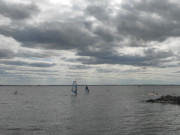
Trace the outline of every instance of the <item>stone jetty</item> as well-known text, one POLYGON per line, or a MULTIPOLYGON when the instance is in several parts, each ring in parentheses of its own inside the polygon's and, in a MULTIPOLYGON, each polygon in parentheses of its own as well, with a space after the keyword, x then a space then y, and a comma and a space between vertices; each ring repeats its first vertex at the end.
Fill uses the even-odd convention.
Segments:
POLYGON ((161 97, 156 99, 152 99, 146 100, 146 102, 157 103, 165 103, 178 104, 180 105, 180 96, 177 96, 167 95, 165 96, 161 96, 161 97))

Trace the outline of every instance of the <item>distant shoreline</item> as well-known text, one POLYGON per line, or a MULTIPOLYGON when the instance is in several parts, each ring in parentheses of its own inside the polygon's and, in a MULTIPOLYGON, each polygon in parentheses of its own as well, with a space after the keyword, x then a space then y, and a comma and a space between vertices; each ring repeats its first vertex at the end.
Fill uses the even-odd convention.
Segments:
MULTIPOLYGON (((108 84, 94 85, 91 84, 87 86, 140 86, 138 87, 145 86, 180 86, 180 83, 179 85, 173 84, 123 84, 119 85, 115 84, 108 84)), ((1 86, 71 86, 71 84, 69 85, 0 85, 1 86)), ((81 85, 77 85, 80 86, 84 86, 88 84, 79 84, 81 85)))

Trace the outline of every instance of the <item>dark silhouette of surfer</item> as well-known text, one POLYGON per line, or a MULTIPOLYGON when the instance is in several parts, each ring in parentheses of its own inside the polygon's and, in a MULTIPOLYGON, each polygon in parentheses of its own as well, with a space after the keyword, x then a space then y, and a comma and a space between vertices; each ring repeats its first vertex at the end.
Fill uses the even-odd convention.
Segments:
POLYGON ((14 94, 17 95, 17 89, 14 94))
POLYGON ((87 85, 86 84, 85 90, 88 94, 89 93, 89 89, 87 85))

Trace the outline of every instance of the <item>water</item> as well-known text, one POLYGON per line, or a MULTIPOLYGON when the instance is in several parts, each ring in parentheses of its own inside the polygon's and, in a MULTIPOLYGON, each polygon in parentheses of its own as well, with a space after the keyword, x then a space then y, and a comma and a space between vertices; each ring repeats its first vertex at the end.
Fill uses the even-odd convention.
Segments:
POLYGON ((145 96, 143 93, 155 91, 162 95, 177 93, 175 94, 180 96, 180 86, 89 86, 90 91, 89 95, 84 92, 85 86, 80 86, 77 97, 71 93, 71 86, 0 86, 0 135, 175 135, 180 134, 180 105, 153 103, 142 102, 150 97, 145 96), (17 95, 14 93, 17 89, 17 95))

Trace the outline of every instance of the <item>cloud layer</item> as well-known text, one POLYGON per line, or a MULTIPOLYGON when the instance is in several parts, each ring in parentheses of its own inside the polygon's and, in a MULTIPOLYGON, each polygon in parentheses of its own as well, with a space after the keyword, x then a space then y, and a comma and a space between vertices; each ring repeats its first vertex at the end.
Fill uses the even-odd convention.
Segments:
POLYGON ((29 4, 15 3, 17 2, 13 3, 7 2, 3 0, 1 0, 0 3, 0 11, 1 15, 2 15, 9 18, 17 20, 21 20, 29 18, 34 14, 38 13, 39 11, 38 6, 37 6, 34 4, 33 3, 29 4))
MULTIPOLYGON (((138 73, 144 74, 145 70, 153 75, 156 70, 160 75, 161 73, 171 69, 179 73, 178 69, 179 65, 180 52, 179 51, 180 21, 180 3, 175 0, 159 0, 161 1, 145 0, 109 1, 83 1, 79 0, 80 5, 69 0, 69 4, 62 3, 57 1, 56 4, 46 1, 46 3, 29 1, 29 3, 5 1, 0 1, 0 18, 4 19, 4 24, 0 24, 0 34, 10 39, 12 39, 19 44, 13 49, 13 41, 7 49, 4 44, 0 46, 0 59, 2 65, 44 68, 50 67, 49 72, 56 69, 60 66, 63 72, 64 79, 65 77, 70 76, 67 70, 71 70, 74 76, 81 77, 77 79, 84 79, 83 75, 76 74, 73 71, 79 70, 83 72, 88 70, 88 74, 94 73, 99 75, 117 72, 119 67, 122 72, 122 76, 129 76, 131 75, 124 71, 134 71, 134 76, 138 73), (5 24, 6 19, 8 19, 5 24)), ((168 83, 167 78, 162 76, 164 83, 168 83)), ((137 83, 142 83, 139 78, 135 76, 134 80, 138 79, 137 83)), ((157 81, 157 78, 152 78, 151 82, 157 81)), ((119 79, 118 75, 111 78, 115 78, 119 79)))

